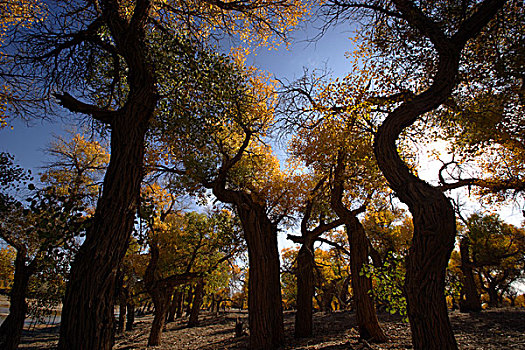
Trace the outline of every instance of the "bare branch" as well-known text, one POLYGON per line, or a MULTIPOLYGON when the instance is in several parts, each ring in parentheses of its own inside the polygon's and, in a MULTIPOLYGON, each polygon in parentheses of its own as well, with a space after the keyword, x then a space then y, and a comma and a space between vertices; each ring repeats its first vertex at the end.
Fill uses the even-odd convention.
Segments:
POLYGON ((60 105, 74 113, 81 113, 91 115, 95 119, 104 123, 111 125, 112 122, 117 113, 116 111, 109 111, 103 108, 93 105, 82 102, 78 100, 71 95, 67 91, 62 94, 56 93, 52 94, 58 99, 60 105))

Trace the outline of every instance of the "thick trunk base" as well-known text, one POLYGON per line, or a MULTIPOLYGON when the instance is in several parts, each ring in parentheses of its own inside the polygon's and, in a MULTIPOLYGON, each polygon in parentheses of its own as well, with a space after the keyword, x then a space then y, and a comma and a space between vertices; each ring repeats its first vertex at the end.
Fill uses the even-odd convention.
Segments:
POLYGON ((297 338, 305 338, 313 336, 313 306, 314 284, 314 262, 313 245, 309 246, 303 244, 299 251, 297 258, 297 309, 295 317, 295 331, 294 336, 297 338))

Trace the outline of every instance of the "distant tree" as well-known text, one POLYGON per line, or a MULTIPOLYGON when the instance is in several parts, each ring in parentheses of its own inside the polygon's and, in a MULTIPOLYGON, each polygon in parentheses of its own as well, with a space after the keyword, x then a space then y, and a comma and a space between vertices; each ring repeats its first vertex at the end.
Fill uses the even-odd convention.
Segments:
MULTIPOLYGON (((315 269, 315 256, 314 245, 319 238, 324 234, 342 224, 342 220, 330 217, 331 213, 327 210, 330 206, 326 203, 329 199, 328 190, 326 184, 326 178, 322 178, 310 185, 311 189, 305 187, 304 202, 299 204, 301 207, 297 210, 302 217, 300 227, 301 236, 288 235, 288 239, 301 244, 301 248, 296 252, 294 273, 296 277, 296 294, 293 299, 296 303, 295 331, 294 336, 298 338, 303 337, 311 337, 313 333, 313 298, 315 290, 314 267, 315 269)), ((315 177, 306 174, 296 179, 307 185, 316 180, 315 177)))
POLYGON ((0 248, 0 287, 2 290, 2 292, 7 291, 10 289, 13 282, 14 270, 14 264, 16 255, 16 251, 12 247, 9 246, 0 248))
MULTIPOLYGON (((497 215, 487 215, 483 216, 474 214, 468 218, 468 248, 470 251, 471 265, 478 277, 481 289, 488 294, 489 306, 494 307, 499 305, 504 293, 509 289, 511 284, 516 281, 525 276, 525 231, 512 225, 504 223, 497 215)), ((464 248, 461 252, 465 252, 464 248)))
POLYGON ((198 322, 198 316, 203 299, 204 287, 210 274, 228 260, 233 259, 242 249, 239 230, 235 223, 235 218, 229 211, 220 211, 209 215, 192 212, 182 213, 177 207, 177 198, 157 184, 147 186, 144 190, 140 216, 145 225, 144 238, 149 250, 149 261, 144 273, 144 287, 152 299, 155 307, 154 318, 148 342, 150 346, 160 345, 162 332, 169 309, 170 299, 176 287, 194 282, 196 286, 190 314, 189 326, 196 326, 198 322))
POLYGON ((296 131, 290 142, 292 159, 305 165, 314 175, 326 181, 325 198, 325 210, 331 214, 324 214, 323 219, 332 216, 336 217, 338 224, 345 224, 350 244, 352 275, 351 281, 354 294, 358 322, 361 336, 368 340, 383 342, 386 338, 378 323, 373 303, 369 293, 372 287, 370 279, 359 274, 361 267, 368 262, 369 242, 357 216, 366 210, 366 206, 374 196, 387 195, 385 180, 380 173, 372 153, 373 111, 381 105, 395 102, 375 96, 367 90, 368 81, 372 76, 367 69, 357 70, 340 80, 328 81, 316 77, 315 73, 307 75, 285 88, 287 93, 283 99, 285 106, 284 110, 288 129, 296 131))
MULTIPOLYGON (((86 220, 82 213, 83 209, 77 201, 56 195, 52 189, 46 188, 45 190, 37 192, 30 198, 30 205, 25 207, 20 203, 12 203, 8 209, 2 210, 3 220, 0 226, 0 237, 16 250, 14 278, 10 293, 10 313, 0 327, 0 343, 3 349, 17 349, 27 310, 26 296, 30 287, 30 278, 37 273, 41 276, 40 283, 51 283, 52 279, 45 277, 49 270, 54 279, 63 272, 60 268, 68 265, 69 261, 62 261, 67 254, 63 252, 75 247, 74 238, 84 232, 86 220)), ((60 291, 56 288, 40 290, 45 293, 60 291)), ((55 300, 61 297, 60 292, 54 296, 46 296, 55 300)), ((37 296, 41 299, 47 297, 41 294, 37 296)))
POLYGON ((85 134, 69 132, 68 139, 57 135, 44 151, 50 156, 51 161, 45 166, 45 170, 41 175, 40 181, 57 189, 58 193, 65 196, 76 198, 88 207, 94 207, 100 194, 103 176, 109 162, 110 155, 107 146, 96 140, 89 140, 85 134))

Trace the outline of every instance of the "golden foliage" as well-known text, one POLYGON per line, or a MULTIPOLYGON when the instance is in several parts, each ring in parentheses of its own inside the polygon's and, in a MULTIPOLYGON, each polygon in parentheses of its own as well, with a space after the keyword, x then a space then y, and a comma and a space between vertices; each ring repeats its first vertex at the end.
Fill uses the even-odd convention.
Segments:
POLYGON ((101 178, 104 173, 110 157, 106 147, 97 141, 88 140, 84 134, 73 134, 71 139, 67 140, 61 137, 57 137, 51 143, 47 151, 54 159, 53 163, 48 166, 46 171, 42 173, 40 179, 43 183, 53 186, 59 195, 65 195, 78 196, 85 198, 89 201, 93 201, 98 197, 101 178))

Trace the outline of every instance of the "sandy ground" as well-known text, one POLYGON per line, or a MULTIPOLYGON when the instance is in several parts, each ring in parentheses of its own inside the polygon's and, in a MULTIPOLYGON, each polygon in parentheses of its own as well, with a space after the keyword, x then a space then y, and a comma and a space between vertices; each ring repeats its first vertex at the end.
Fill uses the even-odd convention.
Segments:
MULTIPOLYGON (((286 341, 283 349, 321 349, 326 350, 349 349, 412 349, 408 324, 402 322, 398 317, 385 314, 378 315, 382 325, 390 340, 384 344, 370 344, 360 341, 355 326, 355 313, 346 311, 327 314, 318 313, 314 315, 315 333, 313 338, 299 340, 293 339, 293 312, 285 312, 285 321, 286 341)), ((450 315, 458 344, 460 349, 478 350, 493 349, 503 350, 508 349, 525 349, 525 309, 495 309, 476 314, 464 314, 454 311, 450 315)), ((246 322, 247 313, 231 312, 217 315, 203 312, 200 325, 193 328, 185 327, 186 318, 168 324, 162 338, 162 345, 148 349, 165 349, 169 350, 192 349, 216 350, 223 349, 247 349, 248 336, 234 338, 235 319, 240 318, 246 322)), ((125 350, 146 349, 147 340, 152 319, 151 314, 137 318, 134 330, 117 336, 114 349, 125 350)), ((56 345, 58 334, 58 327, 47 327, 24 333, 21 349, 51 349, 56 345)))

